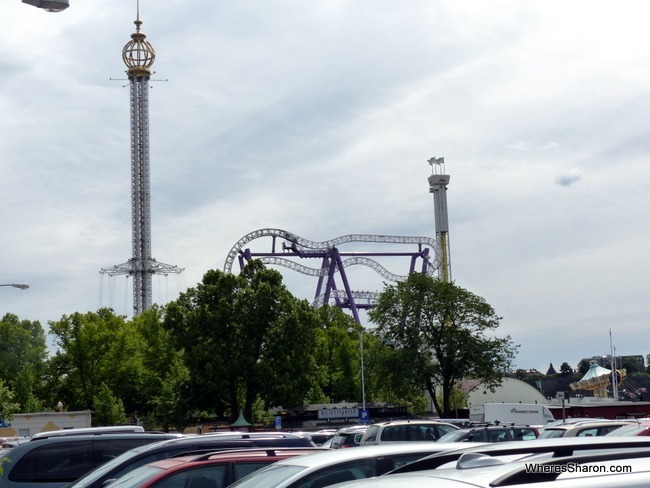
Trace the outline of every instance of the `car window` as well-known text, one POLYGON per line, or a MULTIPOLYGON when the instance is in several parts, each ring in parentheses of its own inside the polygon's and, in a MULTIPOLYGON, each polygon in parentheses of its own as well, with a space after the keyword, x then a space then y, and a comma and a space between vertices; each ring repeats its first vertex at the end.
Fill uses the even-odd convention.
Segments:
POLYGON ((386 426, 381 433, 381 441, 386 442, 399 441, 403 441, 407 440, 407 436, 406 429, 402 426, 386 426))
POLYGON ((508 433, 505 429, 501 429, 499 430, 492 430, 488 431, 488 438, 489 442, 505 442, 509 440, 508 433))
POLYGON ((578 437, 586 437, 597 436, 598 434, 598 430, 600 430, 596 427, 592 427, 594 428, 587 428, 579 430, 577 434, 575 435, 578 437))
POLYGON ((470 432, 466 439, 466 441, 471 442, 483 442, 484 438, 484 432, 480 430, 476 431, 470 432))
POLYGON ((610 425, 608 426, 604 426, 599 429, 599 434, 597 435, 604 435, 614 431, 622 427, 621 425, 610 425))
POLYGON ((228 467, 227 464, 213 465, 184 470, 173 474, 154 484, 153 488, 225 488, 227 485, 226 476, 228 467))
POLYGON ((119 456, 125 452, 139 446, 151 443, 151 439, 144 437, 140 439, 136 438, 118 439, 113 438, 109 439, 96 437, 93 442, 95 457, 95 465, 100 465, 112 460, 119 456))
POLYGON ((454 427, 450 425, 439 425, 435 426, 435 428, 438 433, 437 437, 435 438, 437 439, 450 432, 452 432, 457 430, 459 430, 454 427))
POLYGON ((373 459, 369 460, 366 459, 328 467, 322 469, 317 472, 305 477, 305 478, 290 485, 291 488, 321 488, 346 481, 369 478, 377 475, 377 461, 373 459))
POLYGON ((334 436, 332 440, 330 445, 332 448, 336 448, 340 447, 344 445, 348 437, 347 435, 337 434, 338 435, 334 436))
POLYGON ((305 466, 292 465, 272 464, 262 469, 257 471, 233 484, 230 488, 274 488, 287 480, 292 478, 305 469, 305 466))
MULTIPOLYGON (((390 471, 422 458, 425 454, 417 453, 419 454, 397 455, 390 457, 389 455, 387 461, 392 465, 387 468, 389 472, 390 471)), ((381 475, 382 473, 378 473, 381 475)))
POLYGON ((541 435, 539 437, 540 439, 545 438, 556 438, 563 437, 565 432, 566 432, 566 429, 545 429, 541 435))
POLYGON ((242 478, 260 469, 269 465, 269 462, 234 462, 232 467, 233 477, 232 482, 237 481, 242 478))
POLYGON ((40 445, 26 453, 14 463, 5 464, 5 470, 10 469, 8 476, 9 480, 17 482, 72 482, 95 467, 93 452, 92 440, 80 440, 63 443, 49 443, 40 445))
POLYGON ((536 432, 530 428, 514 428, 513 431, 513 436, 515 440, 533 440, 537 438, 536 432))
POLYGON ((370 425, 367 429, 364 435, 363 436, 364 442, 374 442, 376 439, 377 434, 379 430, 379 426, 375 425, 370 425))

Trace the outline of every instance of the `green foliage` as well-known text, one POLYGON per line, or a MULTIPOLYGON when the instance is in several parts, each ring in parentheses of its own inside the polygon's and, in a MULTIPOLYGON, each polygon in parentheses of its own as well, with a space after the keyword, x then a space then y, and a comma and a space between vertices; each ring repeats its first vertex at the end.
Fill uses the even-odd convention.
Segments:
POLYGON ((362 396, 361 392, 359 334, 356 330, 358 327, 352 318, 344 313, 338 308, 325 305, 318 310, 319 319, 321 326, 316 332, 317 336, 314 356, 317 367, 315 379, 317 383, 312 386, 311 396, 316 398, 320 396, 323 401, 314 403, 328 403, 360 401, 362 396))
POLYGON ((97 388, 97 393, 93 399, 93 409, 92 422, 93 426, 100 426, 123 425, 127 423, 127 421, 122 400, 115 397, 107 385, 102 384, 97 388))
POLYGON ((252 419, 252 408, 258 398, 262 398, 267 406, 291 407, 302 403, 305 393, 312 385, 316 367, 312 353, 316 331, 319 325, 317 315, 307 302, 298 300, 286 290, 279 272, 267 269, 258 261, 251 261, 238 276, 215 270, 208 271, 196 288, 191 288, 167 306, 164 323, 172 334, 174 346, 184 351, 184 360, 190 374, 189 393, 195 408, 213 411, 219 416, 229 414, 234 421, 242 405, 245 418, 252 419))
POLYGON ((42 378, 46 369, 47 351, 44 332, 39 322, 22 321, 12 314, 6 314, 0 322, 0 379, 13 388, 16 395, 15 401, 20 404, 20 410, 27 412, 37 411, 40 406, 37 396, 43 389, 42 378))
POLYGON ((14 393, 9 386, 6 385, 3 380, 0 380, 0 418, 7 420, 11 420, 14 414, 19 412, 20 404, 14 401, 15 394, 14 393))
POLYGON ((377 306, 369 312, 370 320, 378 325, 377 332, 393 350, 385 356, 385 370, 393 387, 398 388, 401 381, 404 390, 427 389, 440 416, 451 415, 451 400, 453 388, 462 380, 468 378, 480 379, 487 388, 494 389, 510 367, 518 346, 513 344, 510 337, 496 338, 487 335, 499 326, 500 318, 485 300, 451 283, 443 282, 420 273, 414 273, 405 281, 393 286, 387 286, 380 296, 377 306), (438 392, 441 396, 442 403, 438 402, 438 392))

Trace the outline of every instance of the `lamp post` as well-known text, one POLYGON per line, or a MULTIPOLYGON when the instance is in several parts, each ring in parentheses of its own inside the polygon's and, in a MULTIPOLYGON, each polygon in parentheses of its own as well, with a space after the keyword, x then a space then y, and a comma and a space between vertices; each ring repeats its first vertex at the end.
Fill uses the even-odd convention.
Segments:
POLYGON ((69 7, 69 0, 22 0, 22 4, 23 3, 37 7, 45 10, 49 12, 61 12, 69 7))
POLYGON ((364 359, 364 347, 363 326, 359 329, 351 328, 348 329, 349 332, 356 332, 359 334, 360 350, 360 372, 361 376, 362 398, 362 408, 365 412, 366 408, 365 389, 364 359))
POLYGON ((28 289, 30 286, 29 284, 25 283, 11 283, 7 284, 0 284, 0 286, 5 286, 17 288, 24 290, 28 289))

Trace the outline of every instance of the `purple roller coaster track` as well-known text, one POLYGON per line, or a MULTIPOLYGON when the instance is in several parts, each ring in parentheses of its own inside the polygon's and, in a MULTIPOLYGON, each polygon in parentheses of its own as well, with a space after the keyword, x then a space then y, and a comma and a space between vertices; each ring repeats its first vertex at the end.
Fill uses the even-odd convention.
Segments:
POLYGON ((358 310, 371 308, 375 305, 379 292, 375 291, 356 291, 351 288, 346 268, 355 265, 367 266, 386 280, 394 282, 403 280, 408 276, 394 274, 387 270, 377 259, 382 258, 400 257, 410 261, 408 274, 418 271, 434 276, 440 266, 440 253, 437 241, 431 237, 351 234, 320 242, 310 241, 285 230, 268 228, 254 231, 241 238, 228 253, 224 267, 224 272, 231 273, 234 262, 238 260, 241 270, 250 259, 258 259, 267 264, 285 267, 297 272, 316 278, 316 290, 312 304, 316 307, 326 303, 331 303, 343 309, 349 309, 357 324, 361 324, 358 310), (366 243, 377 249, 381 245, 402 245, 399 251, 342 251, 339 246, 353 243, 366 243), (270 252, 254 252, 244 246, 253 241, 266 238, 271 240, 270 252), (298 262, 304 259, 320 259, 320 268, 310 268, 298 262), (405 246, 414 246, 415 250, 407 251, 401 250, 405 246), (283 240, 278 251, 278 239, 283 240))

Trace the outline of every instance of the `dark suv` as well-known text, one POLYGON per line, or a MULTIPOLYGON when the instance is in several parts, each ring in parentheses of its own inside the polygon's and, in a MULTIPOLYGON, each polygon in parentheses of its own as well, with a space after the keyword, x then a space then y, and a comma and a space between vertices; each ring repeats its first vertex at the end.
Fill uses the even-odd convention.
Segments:
POLYGON ((128 450, 139 446, 177 437, 179 434, 152 433, 146 432, 111 433, 102 432, 96 433, 74 434, 72 429, 69 434, 35 437, 29 441, 1 452, 0 462, 3 472, 0 478, 0 488, 50 488, 59 487, 74 481, 88 472, 128 450))
POLYGON ((440 438, 437 442, 486 442, 488 443, 514 441, 533 440, 539 438, 539 432, 535 427, 526 426, 498 425, 479 425, 451 432, 440 438))
POLYGON ((156 461, 182 455, 198 454, 221 450, 272 447, 316 447, 308 438, 295 434, 278 432, 232 433, 206 434, 175 439, 139 447, 126 452, 76 481, 70 488, 99 488, 107 484, 109 480, 114 480, 140 466, 156 461))

